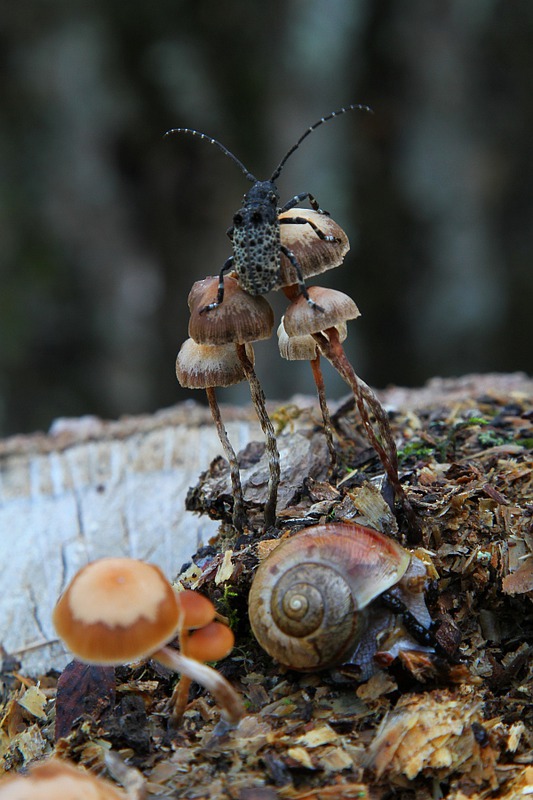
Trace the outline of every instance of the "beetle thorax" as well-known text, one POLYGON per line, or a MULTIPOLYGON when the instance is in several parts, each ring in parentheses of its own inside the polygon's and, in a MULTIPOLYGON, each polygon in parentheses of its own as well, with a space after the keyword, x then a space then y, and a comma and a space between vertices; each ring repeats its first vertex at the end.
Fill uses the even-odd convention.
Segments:
POLYGON ((244 290, 254 295, 264 295, 278 286, 280 278, 280 235, 278 217, 278 208, 279 196, 275 185, 270 181, 257 181, 244 197, 243 205, 234 215, 232 236, 234 251, 234 264, 240 284, 244 290))

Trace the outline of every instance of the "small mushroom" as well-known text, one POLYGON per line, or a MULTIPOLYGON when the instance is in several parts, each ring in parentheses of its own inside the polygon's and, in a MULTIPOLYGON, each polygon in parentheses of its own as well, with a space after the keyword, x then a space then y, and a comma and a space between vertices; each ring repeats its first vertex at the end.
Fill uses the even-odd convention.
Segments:
POLYGON ((242 289, 236 279, 229 276, 224 279, 225 294, 223 303, 206 312, 218 285, 218 277, 209 277, 195 283, 190 292, 188 301, 191 314, 189 326, 189 336, 200 344, 234 344, 238 358, 250 387, 251 397, 265 437, 269 463, 270 474, 267 500, 264 511, 265 527, 269 527, 275 523, 277 495, 280 478, 279 454, 273 426, 267 412, 265 396, 253 366, 251 343, 271 336, 274 318, 272 309, 264 297, 250 295, 242 289))
POLYGON ((77 658, 88 663, 119 665, 135 660, 151 658, 199 683, 213 693, 230 722, 237 722, 243 714, 242 704, 237 694, 226 680, 214 670, 167 646, 179 630, 182 614, 176 592, 157 566, 131 558, 104 558, 88 564, 78 571, 58 601, 53 613, 53 622, 59 636, 77 658))
POLYGON ((219 278, 211 276, 194 283, 189 294, 188 303, 190 311, 189 336, 200 344, 243 344, 270 338, 274 322, 273 310, 267 300, 261 296, 252 296, 243 290, 236 279, 230 276, 224 278, 224 303, 206 313, 206 309, 216 292, 219 278))
MULTIPOLYGON (((289 337, 285 330, 283 316, 277 331, 279 348, 281 357, 291 361, 302 360, 308 360, 311 366, 314 381, 317 389, 317 393, 322 416, 325 437, 330 457, 330 470, 334 469, 337 457, 333 439, 333 430, 326 398, 325 387, 320 361, 320 353, 317 344, 311 335, 289 337)), ((344 324, 344 335, 347 328, 344 324)))
MULTIPOLYGON (((230 653, 234 645, 234 634, 228 626, 216 620, 212 620, 191 632, 182 630, 180 637, 181 652, 189 657, 201 662, 222 660, 230 653)), ((171 701, 173 718, 176 722, 181 719, 187 703, 189 687, 191 682, 187 676, 182 676, 175 688, 171 701)))
POLYGON ((216 396, 215 387, 225 387, 239 383, 247 379, 233 344, 214 345, 210 344, 199 344, 189 337, 181 346, 176 362, 176 375, 181 387, 196 389, 205 389, 211 413, 230 468, 230 475, 233 492, 233 503, 232 522, 236 529, 242 533, 246 522, 243 494, 237 457, 222 420, 220 409, 216 396))
MULTIPOLYGON (((341 265, 350 247, 347 235, 339 225, 328 215, 311 209, 294 208, 279 215, 281 243, 291 251, 299 265, 304 279, 324 272, 341 265), (333 237, 333 241, 317 235, 317 228, 326 237, 333 237)), ((298 276, 294 267, 282 252, 281 259, 281 277, 280 288, 299 284, 298 276)))
POLYGON ((188 589, 183 589, 176 592, 176 596, 180 610, 180 627, 187 630, 190 630, 204 627, 214 620, 216 613, 213 603, 206 597, 198 592, 188 589))
POLYGON ((285 330, 289 336, 311 335, 322 352, 351 388, 368 438, 381 460, 383 467, 411 525, 413 539, 417 539, 419 535, 416 516, 399 479, 397 451, 395 442, 387 415, 376 396, 367 384, 358 377, 347 357, 343 347, 337 326, 361 315, 353 299, 343 293, 326 287, 309 287, 308 292, 311 299, 321 310, 311 307, 305 298, 301 295, 288 307, 284 319, 285 330), (374 431, 368 409, 374 416, 383 444, 374 431))
POLYGON ((336 290, 324 287, 313 286, 308 288, 309 295, 313 301, 324 310, 318 312, 309 305, 305 298, 301 295, 289 306, 285 314, 284 321, 285 330, 289 336, 312 335, 354 319, 361 315, 355 303, 349 296, 336 290))
POLYGON ((28 775, 7 775, 0 780, 0 800, 127 800, 127 794, 108 781, 95 776, 84 770, 64 760, 53 758, 31 766, 28 775))
MULTIPOLYGON (((216 614, 214 606, 208 598, 193 590, 183 589, 176 592, 176 596, 180 610, 180 620, 178 630, 178 637, 182 654, 191 657, 187 645, 190 630, 203 627, 212 622, 216 614)), ((178 722, 182 717, 186 706, 191 680, 186 676, 182 675, 176 685, 170 702, 174 722, 178 722)))
POLYGON ((234 635, 230 628, 226 625, 218 621, 215 620, 202 627, 190 633, 187 640, 187 652, 189 656, 200 661, 217 661, 226 657, 232 651, 234 644, 234 635))

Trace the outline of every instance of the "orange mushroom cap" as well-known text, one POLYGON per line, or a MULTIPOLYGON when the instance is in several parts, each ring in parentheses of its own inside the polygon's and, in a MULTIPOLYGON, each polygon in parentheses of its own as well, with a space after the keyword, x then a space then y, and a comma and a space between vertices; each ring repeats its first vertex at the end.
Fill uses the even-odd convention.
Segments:
POLYGON ((194 631, 188 636, 187 643, 187 655, 199 661, 217 661, 227 656, 231 651, 234 645, 234 635, 230 628, 224 624, 216 621, 212 621, 207 625, 199 629, 194 631))
POLYGON ((53 623, 60 637, 77 658, 87 663, 106 664, 120 664, 149 656, 173 638, 179 621, 180 612, 173 587, 157 566, 131 558, 104 558, 86 565, 76 574, 56 605, 53 614, 53 623))
POLYGON ((215 608, 211 601, 206 597, 193 590, 186 589, 181 591, 176 592, 176 596, 181 615, 180 621, 180 625, 187 629, 200 628, 207 625, 215 618, 215 608))
POLYGON ((68 762, 53 758, 47 761, 39 763, 31 767, 28 775, 10 775, 0 780, 0 800, 126 800, 126 794, 108 782, 76 767, 68 762))

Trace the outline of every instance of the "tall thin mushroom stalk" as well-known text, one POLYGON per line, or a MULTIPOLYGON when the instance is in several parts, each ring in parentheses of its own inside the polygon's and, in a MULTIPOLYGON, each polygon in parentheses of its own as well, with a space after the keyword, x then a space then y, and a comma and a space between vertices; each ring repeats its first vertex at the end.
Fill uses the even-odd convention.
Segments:
POLYGON ((408 521, 413 541, 418 539, 420 535, 417 517, 400 481, 398 471, 398 461, 396 445, 388 417, 377 397, 367 384, 358 377, 342 346, 336 325, 359 316, 359 312, 354 302, 345 294, 332 289, 320 287, 309 287, 308 292, 310 297, 321 310, 311 307, 305 298, 301 295, 288 307, 284 321, 285 328, 289 336, 311 335, 324 355, 352 389, 357 406, 365 431, 383 466, 385 472, 408 521), (370 418, 369 410, 375 417, 378 434, 377 436, 370 418))
POLYGON ((264 297, 250 295, 242 289, 233 277, 227 275, 224 279, 224 301, 218 307, 206 310, 216 294, 219 278, 209 277, 194 284, 189 295, 189 306, 191 314, 189 325, 189 335, 195 341, 201 344, 232 344, 250 387, 251 397, 260 423, 265 436, 269 467, 269 479, 264 514, 265 529, 275 524, 278 487, 280 480, 280 462, 274 429, 267 411, 265 396, 253 366, 253 355, 252 342, 271 337, 274 320, 272 309, 264 297))
POLYGON ((235 451, 232 446, 222 419, 214 387, 226 387, 244 381, 246 377, 232 345, 202 345, 189 338, 183 344, 176 359, 176 375, 181 387, 196 389, 205 389, 214 423, 229 465, 233 496, 232 523, 239 532, 243 531, 247 521, 238 461, 235 451))
MULTIPOLYGON (((291 301, 296 300, 301 293, 300 277, 307 279, 340 266, 350 248, 349 240, 344 230, 325 212, 302 208, 297 208, 282 213, 279 217, 281 242, 293 255, 300 268, 301 276, 297 272, 293 262, 283 253, 281 257, 281 275, 279 287, 291 301), (321 235, 317 234, 316 229, 320 230, 321 235)), ((281 356, 290 360, 309 360, 316 388, 323 421, 324 433, 330 457, 330 473, 334 470, 337 460, 337 453, 334 446, 333 429, 327 404, 323 376, 320 361, 320 350, 311 337, 289 337, 286 344, 283 323, 278 330, 278 339, 281 356)), ((346 326, 339 326, 342 342, 346 337, 346 326)))
POLYGON ((300 360, 306 360, 310 363, 315 384, 322 417, 324 434, 330 457, 329 473, 333 472, 337 463, 337 454, 334 443, 333 428, 326 397, 325 385, 320 362, 321 358, 320 352, 314 339, 311 335, 289 337, 284 328, 283 317, 277 331, 280 355, 287 360, 293 361, 300 360))

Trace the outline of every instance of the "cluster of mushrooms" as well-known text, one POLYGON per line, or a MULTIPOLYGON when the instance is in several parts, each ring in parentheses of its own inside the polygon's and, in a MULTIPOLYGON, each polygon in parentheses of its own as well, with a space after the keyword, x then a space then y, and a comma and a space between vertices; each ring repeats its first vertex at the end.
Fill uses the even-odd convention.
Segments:
MULTIPOLYGON (((274 429, 267 413, 264 394, 254 369, 253 342, 271 337, 274 324, 273 310, 264 296, 253 296, 241 288, 237 279, 231 275, 224 278, 224 298, 221 304, 206 311, 217 295, 218 277, 209 277, 194 284, 188 299, 190 312, 189 337, 182 346, 177 357, 176 372, 179 383, 186 388, 205 389, 214 421, 229 464, 233 498, 232 523, 239 532, 246 526, 245 507, 237 457, 224 428, 215 392, 216 387, 225 387, 247 380, 253 401, 265 438, 269 461, 269 488, 264 510, 265 530, 275 524, 277 494, 280 478, 280 464, 274 429)), ((414 515, 399 479, 396 447, 387 415, 374 393, 356 374, 341 344, 347 335, 346 323, 361 314, 351 297, 334 289, 315 286, 307 288, 308 298, 304 295, 294 267, 285 255, 281 253, 281 274, 279 285, 291 302, 277 330, 281 357, 290 360, 308 360, 312 366, 332 467, 336 457, 320 362, 321 355, 327 358, 351 389, 368 438, 378 455, 394 492, 409 520, 414 524, 414 515)), ((305 279, 339 266, 350 247, 345 232, 325 213, 307 209, 298 209, 298 217, 309 220, 310 225, 294 224, 280 225, 281 243, 293 253, 305 279), (314 231, 318 226, 325 237, 320 239, 314 231)), ((280 215, 280 220, 291 215, 289 211, 280 215)))
POLYGON ((234 644, 233 633, 225 622, 218 619, 213 604, 205 597, 191 590, 178 590, 170 583, 157 566, 132 558, 119 557, 98 559, 78 571, 58 601, 53 613, 53 623, 58 634, 77 659, 89 664, 118 665, 149 658, 153 659, 182 675, 171 700, 173 719, 178 722, 185 709, 190 681, 196 681, 210 691, 218 701, 230 722, 239 721, 243 712, 241 700, 227 681, 217 672, 203 662, 220 660, 229 654, 234 644), (175 640, 179 643, 180 651, 168 645, 175 640))
MULTIPOLYGON (((245 713, 241 698, 225 678, 204 662, 217 661, 227 656, 234 646, 234 636, 226 621, 219 616, 210 600, 194 591, 173 586, 157 566, 131 558, 101 558, 88 564, 77 572, 57 602, 53 614, 53 623, 58 634, 77 660, 88 664, 115 666, 150 658, 181 674, 170 701, 171 719, 178 723, 186 707, 191 680, 197 682, 213 694, 228 722, 237 723, 245 713), (173 641, 179 643, 179 651, 172 646, 173 641)), ((144 784, 124 791, 65 760, 54 757, 31 766, 27 775, 8 775, 0 781, 0 800, 140 800, 145 796, 144 784)), ((119 759, 114 769, 124 771, 125 767, 119 759)))

